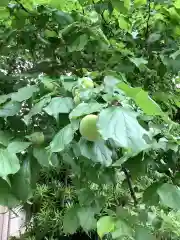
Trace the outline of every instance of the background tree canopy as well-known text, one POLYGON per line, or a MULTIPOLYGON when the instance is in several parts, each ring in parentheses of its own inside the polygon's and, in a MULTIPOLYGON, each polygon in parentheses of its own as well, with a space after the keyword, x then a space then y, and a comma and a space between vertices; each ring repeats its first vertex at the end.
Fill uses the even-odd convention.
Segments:
POLYGON ((79 231, 88 233, 97 232, 99 238, 144 240, 163 239, 180 239, 180 176, 179 172, 180 162, 180 63, 180 0, 174 0, 60 0, 0 0, 0 7, 0 142, 0 204, 10 208, 20 205, 31 209, 31 224, 27 229, 27 236, 37 239, 57 239, 61 235, 73 234, 79 231), (82 119, 88 115, 88 120, 83 126, 82 119))

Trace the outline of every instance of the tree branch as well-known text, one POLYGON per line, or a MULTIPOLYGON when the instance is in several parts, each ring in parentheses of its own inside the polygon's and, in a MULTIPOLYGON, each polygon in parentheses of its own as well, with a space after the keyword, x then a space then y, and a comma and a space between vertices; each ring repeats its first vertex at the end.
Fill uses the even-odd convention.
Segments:
POLYGON ((18 5, 22 8, 21 9, 28 13, 30 13, 23 5, 19 0, 15 0, 17 4, 20 4, 18 5))
POLYGON ((134 206, 136 206, 138 203, 134 190, 132 184, 131 177, 126 168, 124 167, 122 167, 122 169, 126 177, 128 184, 128 185, 130 192, 132 198, 134 202, 134 206))
POLYGON ((145 37, 147 38, 149 30, 149 23, 151 15, 151 0, 148 0, 148 15, 146 28, 145 37))

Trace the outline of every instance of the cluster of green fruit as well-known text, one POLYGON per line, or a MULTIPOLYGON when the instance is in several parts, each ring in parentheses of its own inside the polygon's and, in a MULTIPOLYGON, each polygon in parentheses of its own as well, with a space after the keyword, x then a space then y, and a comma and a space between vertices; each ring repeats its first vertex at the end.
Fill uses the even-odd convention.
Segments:
POLYGON ((77 106, 81 101, 80 95, 80 91, 83 90, 93 89, 94 87, 94 83, 92 79, 88 77, 83 77, 85 78, 80 78, 78 82, 78 85, 74 87, 73 91, 74 101, 77 106))
MULTIPOLYGON (((81 120, 80 127, 80 133, 86 140, 91 141, 95 141, 99 139, 100 137, 100 135, 97 128, 97 124, 98 116, 91 114, 86 116, 81 120)), ((81 101, 80 95, 80 91, 92 89, 94 88, 94 83, 92 79, 88 77, 83 77, 78 80, 78 84, 76 85, 72 91, 74 97, 74 101, 77 106, 81 101)), ((31 136, 29 140, 33 143, 36 144, 42 144, 44 141, 44 135, 43 137, 41 133, 34 133, 33 136, 31 136)), ((55 90, 55 84, 47 78, 46 81, 43 81, 44 87, 50 92, 55 90)))
MULTIPOLYGON (((99 139, 100 137, 100 135, 98 131, 97 124, 98 116, 96 115, 91 114, 87 115, 83 118, 82 119, 80 123, 80 130, 79 128, 80 133, 86 140, 91 141, 95 141, 99 139)), ((41 132, 35 132, 30 135, 25 137, 33 144, 36 145, 40 145, 44 143, 45 139, 45 137, 43 133, 41 132)))
MULTIPOLYGON (((98 116, 91 114, 86 116, 81 120, 80 125, 80 133, 86 140, 91 141, 95 141, 99 139, 100 135, 97 128, 97 124, 98 116)), ((77 106, 80 102, 81 102, 79 89, 80 90, 84 90, 93 89, 94 87, 94 83, 92 79, 88 77, 84 77, 84 78, 79 79, 79 83, 78 88, 75 88, 73 92, 74 97, 74 101, 77 106)))

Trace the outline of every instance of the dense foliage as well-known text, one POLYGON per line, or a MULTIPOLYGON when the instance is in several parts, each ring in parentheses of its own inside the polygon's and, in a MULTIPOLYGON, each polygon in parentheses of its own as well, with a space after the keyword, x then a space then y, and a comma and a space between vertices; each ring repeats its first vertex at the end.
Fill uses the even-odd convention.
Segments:
POLYGON ((0 69, 0 155, 0 205, 5 205, 11 208, 21 204, 26 208, 31 208, 31 221, 28 226, 28 235, 37 239, 57 239, 61 235, 73 234, 79 230, 88 233, 97 232, 99 238, 147 240, 158 239, 178 239, 180 235, 179 229, 180 221, 180 176, 179 171, 180 161, 180 97, 179 90, 180 78, 179 74, 180 44, 180 0, 67 0, 16 0, 12 1, 0 0, 0 52, 1 56, 0 69))

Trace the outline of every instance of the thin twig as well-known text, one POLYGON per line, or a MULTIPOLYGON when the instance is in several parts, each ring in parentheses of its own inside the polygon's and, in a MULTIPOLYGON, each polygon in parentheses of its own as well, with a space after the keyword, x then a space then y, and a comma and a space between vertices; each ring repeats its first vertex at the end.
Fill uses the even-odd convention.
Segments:
POLYGON ((16 216, 12 218, 12 219, 20 216, 11 208, 10 207, 10 211, 16 216))
POLYGON ((132 198, 134 202, 134 206, 136 206, 138 203, 134 190, 132 184, 131 177, 126 168, 124 167, 122 167, 122 169, 126 177, 128 184, 128 185, 130 192, 132 198))
POLYGON ((151 0, 148 0, 148 16, 146 28, 146 29, 145 35, 146 39, 149 31, 149 23, 151 15, 151 0))
MULTIPOLYGON (((67 187, 68 173, 67 169, 65 172, 65 176, 64 181, 65 189, 67 187)), ((62 207, 66 206, 65 205, 65 193, 63 193, 62 200, 62 207)))
POLYGON ((17 4, 20 4, 18 5, 22 8, 21 9, 28 13, 30 13, 23 5, 19 0, 15 0, 17 4))

